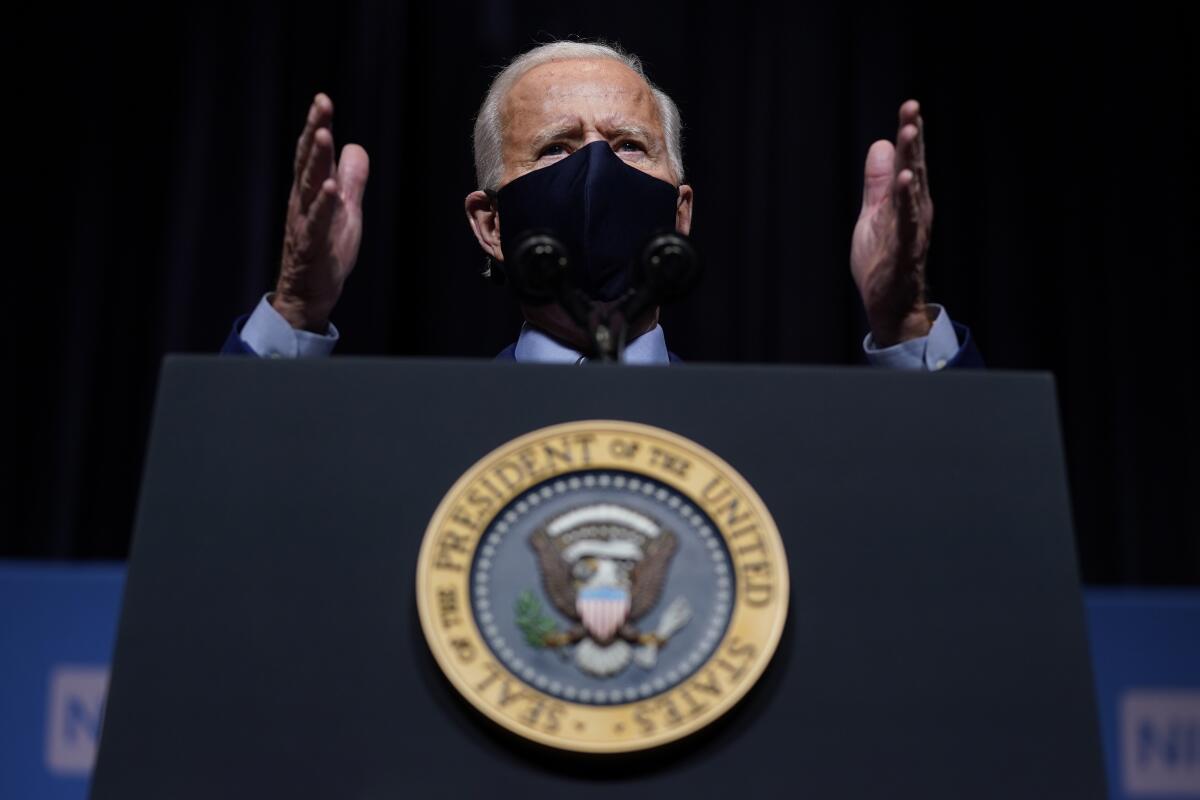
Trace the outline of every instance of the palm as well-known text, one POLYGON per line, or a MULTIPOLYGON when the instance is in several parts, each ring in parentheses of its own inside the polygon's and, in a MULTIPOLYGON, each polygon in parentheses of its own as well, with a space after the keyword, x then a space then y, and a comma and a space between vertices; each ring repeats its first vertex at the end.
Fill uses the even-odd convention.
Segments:
POLYGON ((332 103, 323 95, 318 95, 311 108, 305 128, 297 144, 294 181, 289 199, 280 273, 274 305, 295 327, 324 330, 329 315, 356 260, 362 233, 362 198, 369 170, 369 160, 365 149, 352 144, 343 148, 340 161, 335 161, 332 133, 332 103))
POLYGON ((361 239, 362 223, 361 207, 350 207, 343 195, 343 201, 335 213, 330 225, 330 253, 336 277, 344 281, 355 263, 361 239))

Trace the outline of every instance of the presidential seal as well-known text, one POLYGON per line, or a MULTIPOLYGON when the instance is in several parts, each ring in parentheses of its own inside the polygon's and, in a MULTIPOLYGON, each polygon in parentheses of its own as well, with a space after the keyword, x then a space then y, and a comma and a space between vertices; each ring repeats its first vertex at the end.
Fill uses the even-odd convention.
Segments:
POLYGON ((629 752, 668 743, 710 724, 742 698, 766 668, 782 633, 788 605, 788 572, 781 539, 769 512, 751 486, 728 464, 696 443, 664 430, 632 422, 582 421, 547 427, 511 441, 480 460, 453 486, 435 511, 424 537, 418 561, 417 598, 421 623, 432 653, 451 683, 472 705, 500 725, 528 739, 562 749, 594 753, 629 752))

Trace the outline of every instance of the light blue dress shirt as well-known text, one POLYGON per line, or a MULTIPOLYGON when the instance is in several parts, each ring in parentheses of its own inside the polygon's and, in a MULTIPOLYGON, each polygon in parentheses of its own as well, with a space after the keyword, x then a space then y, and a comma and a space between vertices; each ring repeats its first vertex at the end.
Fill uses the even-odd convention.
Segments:
MULTIPOLYGON (((584 355, 548 336, 528 323, 524 323, 516 344, 514 355, 516 361, 527 363, 546 363, 583 364, 589 359, 584 355)), ((653 329, 639 336, 627 344, 624 353, 623 363, 634 365, 665 365, 669 363, 669 355, 661 325, 656 325, 653 329)))
MULTIPOLYGON (((269 294, 263 297, 243 327, 239 336, 259 356, 277 358, 318 357, 329 356, 340 335, 332 322, 324 335, 295 329, 270 305, 269 294)), ((941 369, 954 358, 960 347, 949 316, 940 305, 929 304, 937 313, 929 335, 884 348, 877 348, 869 333, 863 341, 864 353, 871 364, 888 368, 935 371, 941 369)), ((517 362, 579 364, 587 361, 585 356, 553 339, 526 323, 520 332, 514 355, 517 362)), ((629 342, 625 351, 624 363, 642 365, 665 365, 670 362, 662 326, 656 327, 629 342)))

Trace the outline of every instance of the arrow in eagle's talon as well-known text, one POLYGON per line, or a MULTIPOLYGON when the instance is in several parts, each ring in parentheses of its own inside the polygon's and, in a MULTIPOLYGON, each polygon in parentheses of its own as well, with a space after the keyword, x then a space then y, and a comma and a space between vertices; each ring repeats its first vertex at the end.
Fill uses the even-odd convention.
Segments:
POLYGON ((675 633, 687 624, 691 617, 691 609, 686 597, 680 596, 673 600, 664 612, 660 620, 656 634, 660 643, 664 643, 675 633))

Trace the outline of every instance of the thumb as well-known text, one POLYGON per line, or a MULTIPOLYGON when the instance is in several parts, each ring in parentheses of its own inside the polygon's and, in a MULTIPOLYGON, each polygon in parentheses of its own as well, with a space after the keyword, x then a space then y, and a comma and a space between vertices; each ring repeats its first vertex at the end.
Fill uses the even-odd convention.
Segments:
POLYGON ((864 170, 863 209, 877 205, 885 199, 892 183, 895 154, 894 146, 888 140, 878 140, 871 145, 867 155, 864 170))
POLYGON ((355 209, 360 207, 369 172, 369 157, 365 149, 355 144, 348 144, 342 148, 340 161, 338 165, 338 182, 342 189, 344 202, 355 209))

